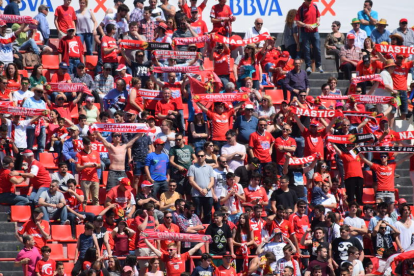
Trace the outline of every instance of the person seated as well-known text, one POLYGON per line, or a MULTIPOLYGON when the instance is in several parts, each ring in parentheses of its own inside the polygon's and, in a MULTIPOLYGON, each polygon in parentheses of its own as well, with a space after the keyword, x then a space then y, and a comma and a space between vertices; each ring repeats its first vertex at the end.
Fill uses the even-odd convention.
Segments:
POLYGON ((134 197, 131 191, 131 181, 125 177, 120 180, 118 185, 112 188, 107 194, 105 202, 105 206, 107 207, 112 204, 117 204, 116 211, 116 219, 120 219, 127 218, 127 219, 132 218, 135 211, 135 204, 132 203, 136 202, 132 200, 134 197))
POLYGON ((42 247, 46 245, 46 241, 50 238, 50 227, 49 222, 43 219, 43 213, 41 208, 37 207, 32 211, 31 219, 26 222, 18 229, 16 229, 15 237, 23 244, 23 235, 28 235, 32 236, 35 242, 35 247, 40 251, 42 247))
POLYGON ((65 191, 68 189, 67 184, 70 179, 75 179, 73 175, 74 174, 69 173, 67 164, 64 162, 60 162, 58 165, 58 171, 57 171, 51 175, 51 179, 59 182, 59 190, 64 192, 65 191))
POLYGON ((14 169, 14 159, 10 156, 6 156, 3 160, 3 167, 0 171, 0 203, 10 205, 28 205, 29 201, 27 197, 15 194, 15 185, 20 184, 26 180, 22 177, 10 176, 10 172, 14 169))
POLYGON ((53 181, 50 185, 49 190, 43 191, 40 195, 38 203, 42 210, 45 220, 48 221, 51 219, 56 220, 60 219, 60 225, 67 225, 71 223, 67 218, 67 213, 66 202, 64 197, 62 193, 58 191, 58 187, 59 183, 58 181, 53 181))

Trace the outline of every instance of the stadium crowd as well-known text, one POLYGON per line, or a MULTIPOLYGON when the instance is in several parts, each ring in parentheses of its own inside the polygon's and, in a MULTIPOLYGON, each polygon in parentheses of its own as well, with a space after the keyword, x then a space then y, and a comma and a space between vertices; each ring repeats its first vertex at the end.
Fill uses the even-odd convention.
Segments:
MULTIPOLYGON (((30 205, 32 217, 16 229, 16 238, 25 245, 15 260, 15 265, 27 267, 30 275, 133 275, 137 276, 222 275, 256 275, 311 276, 414 275, 413 256, 392 266, 386 265, 390 255, 412 251, 414 224, 410 206, 404 198, 399 198, 394 180, 396 167, 410 158, 410 174, 414 180, 414 158, 410 152, 396 159, 399 152, 374 151, 376 147, 409 146, 410 141, 396 140, 395 121, 409 119, 413 87, 406 83, 414 62, 408 54, 380 53, 374 45, 414 46, 414 33, 405 17, 399 21, 399 28, 389 32, 386 18, 380 20, 371 0, 361 1, 362 11, 355 7, 355 18, 350 20, 352 27, 340 31, 341 23, 335 20, 323 46, 319 34, 320 13, 316 5, 307 0, 299 7, 287 13, 282 45, 276 45, 276 37, 271 36, 264 20, 258 17, 244 35, 244 40, 267 33, 266 39, 242 46, 215 41, 212 34, 207 40, 196 39, 213 33, 235 40, 243 39, 232 32, 232 23, 236 20, 225 0, 219 0, 210 11, 205 10, 207 2, 179 0, 178 8, 164 0, 134 0, 133 6, 117 0, 101 22, 97 21, 86 0, 79 0, 80 9, 75 11, 70 0, 64 0, 52 16, 47 6, 39 5, 36 30, 25 23, 20 24, 0 21, 0 110, 9 103, 23 112, 27 108, 48 110, 46 114, 33 116, 2 112, 0 130, 1 161, 0 178, 0 203, 4 205, 30 205), (71 272, 64 271, 67 264, 53 259, 51 224, 67 225, 76 247, 71 272), (330 77, 322 86, 319 98, 310 96, 309 74, 324 73, 321 62, 322 52, 332 55, 337 69, 349 82, 349 90, 339 91, 336 77, 330 77), (242 101, 197 100, 204 92, 214 95, 240 93, 247 97, 242 101), (89 94, 49 88, 54 83, 82 84, 88 88, 89 94), (51 74, 41 61, 51 55, 58 55, 59 68, 51 74), (191 235, 191 239, 172 238, 168 240, 151 236, 154 231, 191 235), (54 49, 47 18, 54 16, 59 42, 54 49), (362 95, 394 98, 377 104, 358 102, 362 95), (128 133, 122 128, 123 123, 146 125, 143 131, 128 133), (334 116, 299 115, 298 109, 322 112, 336 111, 334 116), (336 143, 335 137, 357 137, 358 143, 336 143), (42 158, 52 155, 58 170, 50 170, 42 158), (134 41, 143 47, 139 49, 124 47, 120 40, 134 41), (114 124, 120 132, 99 129, 100 124, 114 124), (355 85, 355 77, 378 75, 355 85), (367 152, 352 152, 356 145, 372 148, 367 152), (364 201, 364 188, 372 192, 369 204, 364 201), (98 212, 88 212, 90 206, 103 206, 98 212), (269 91, 276 91, 279 102, 274 100, 269 91), (166 43, 171 52, 159 52, 166 43), (211 20, 213 29, 207 30, 206 20, 211 20), (204 234, 212 237, 210 242, 203 241, 204 234), (91 57, 96 57, 96 63, 89 67, 91 57), (348 95, 353 97, 328 98, 348 95)), ((10 0, 3 14, 19 15, 19 0, 10 0)))

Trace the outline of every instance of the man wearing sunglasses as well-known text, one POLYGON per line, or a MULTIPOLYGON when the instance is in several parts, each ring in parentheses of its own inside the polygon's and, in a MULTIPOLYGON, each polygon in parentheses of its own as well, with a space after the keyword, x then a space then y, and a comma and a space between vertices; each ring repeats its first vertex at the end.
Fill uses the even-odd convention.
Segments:
POLYGON ((414 45, 414 31, 410 28, 408 28, 408 21, 406 18, 402 18, 399 22, 399 28, 395 29, 392 33, 392 35, 397 34, 398 34, 403 37, 403 45, 409 47, 413 45, 414 45))
MULTIPOLYGON (((264 27, 263 26, 264 23, 262 18, 256 18, 254 22, 254 26, 252 27, 247 30, 244 36, 244 39, 248 39, 259 35, 265 33, 270 33, 268 29, 264 27)), ((266 41, 262 41, 258 43, 259 48, 262 48, 265 42, 266 41)))

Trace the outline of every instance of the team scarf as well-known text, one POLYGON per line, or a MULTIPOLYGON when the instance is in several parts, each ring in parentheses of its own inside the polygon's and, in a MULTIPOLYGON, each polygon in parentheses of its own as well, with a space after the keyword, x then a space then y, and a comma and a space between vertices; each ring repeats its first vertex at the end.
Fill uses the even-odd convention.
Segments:
POLYGON ((355 111, 342 111, 343 116, 348 117, 353 117, 351 116, 358 117, 367 117, 365 118, 375 119, 377 114, 375 113, 377 112, 373 112, 355 111))
POLYGON ((380 74, 373 74, 369 75, 356 77, 351 79, 351 86, 355 86, 354 87, 359 83, 363 82, 370 81, 378 82, 383 85, 383 80, 380 74))
POLYGON ((305 116, 315 118, 327 118, 338 117, 342 117, 342 112, 338 110, 316 110, 304 108, 299 108, 291 105, 290 112, 299 116, 305 116))
POLYGON ((378 153, 385 152, 410 153, 414 153, 414 147, 394 146, 360 146, 356 147, 350 151, 351 155, 355 157, 360 153, 369 152, 374 152, 378 153))
MULTIPOLYGON (((138 92, 141 97, 146 100, 162 100, 163 98, 161 92, 158 90, 140 89, 139 88, 139 92, 138 92)), ((173 99, 180 98, 181 96, 180 90, 171 90, 172 94, 173 95, 171 95, 173 99)))
POLYGON ((295 157, 291 157, 289 160, 289 165, 303 165, 312 162, 317 158, 318 158, 319 154, 317 153, 315 153, 311 155, 306 157, 300 158, 295 157))
POLYGON ((414 53, 414 48, 412 47, 402 46, 392 45, 388 45, 376 44, 375 46, 375 50, 378 52, 385 53, 400 54, 409 55, 413 55, 414 53))
POLYGON ((0 107, 10 106, 14 106, 14 102, 12 101, 0 101, 0 107))
POLYGON ((338 135, 328 135, 326 139, 327 139, 328 142, 339 144, 351 144, 367 142, 372 141, 376 142, 377 139, 375 135, 371 133, 367 134, 358 134, 338 135))
POLYGON ((397 103, 394 97, 390 96, 383 96, 363 95, 351 95, 349 99, 350 99, 351 102, 368 103, 373 104, 389 104, 395 106, 397 105, 397 103))
POLYGON ((205 94, 197 94, 193 95, 193 100, 196 102, 204 101, 217 102, 229 102, 242 101, 246 101, 250 98, 249 97, 247 93, 209 93, 205 94))
POLYGON ((191 37, 182 37, 184 38, 177 37, 173 39, 174 46, 175 45, 186 45, 193 44, 202 43, 206 42, 210 40, 210 36, 208 35, 201 35, 203 36, 191 37))
POLYGON ((179 59, 193 59, 197 56, 197 52, 184 51, 180 51, 162 50, 155 50, 154 53, 155 57, 162 60, 170 58, 179 59))
POLYGON ((92 94, 88 87, 85 84, 81 83, 47 83, 49 84, 45 85, 45 89, 52 92, 81 92, 86 94, 92 96, 92 94))
POLYGON ((17 115, 24 116, 32 117, 33 116, 44 116, 48 114, 48 111, 45 109, 26 108, 22 107, 4 106, 0 106, 0 113, 5 114, 17 115))
POLYGON ((231 37, 227 37, 217 34, 212 35, 212 39, 213 41, 232 45, 237 46, 244 46, 248 44, 261 42, 261 41, 270 39, 272 37, 266 32, 254 37, 246 39, 235 39, 231 37))
POLYGON ((156 131, 151 129, 144 123, 97 123, 92 125, 90 128, 92 131, 105 132, 110 132, 129 133, 147 133, 151 132, 153 133, 156 131))
POLYGON ((176 66, 172 67, 154 67, 153 73, 168 73, 172 72, 191 73, 197 73, 200 71, 200 67, 198 66, 176 66))
POLYGON ((316 97, 316 99, 323 100, 348 100, 349 98, 348 96, 334 95, 323 95, 316 97))
POLYGON ((392 141, 410 140, 414 139, 414 131, 404 131, 400 132, 396 132, 398 136, 392 135, 392 141))
MULTIPOLYGON (((239 211, 240 201, 238 197, 234 195, 229 199, 231 204, 237 211, 238 212, 242 211, 240 209, 239 211)), ((232 187, 228 186, 227 190, 229 194, 232 190, 236 193, 234 194, 238 194, 239 190, 237 183, 234 183, 232 187)))
POLYGON ((171 50, 171 45, 168 43, 152 42, 148 42, 133 40, 120 40, 120 42, 119 46, 122 48, 132 50, 157 50, 155 49, 164 50, 171 50))
POLYGON ((0 20, 2 20, 6 22, 7 23, 30 24, 38 25, 36 24, 38 23, 36 20, 29 16, 25 16, 5 14, 0 14, 0 20))
POLYGON ((180 241, 185 242, 212 242, 212 239, 210 235, 189 234, 181 233, 161 232, 149 231, 145 231, 139 234, 147 239, 166 240, 180 241))
POLYGON ((247 243, 243 243, 241 247, 240 247, 242 252, 243 262, 243 267, 242 274, 244 275, 248 275, 249 260, 248 257, 248 248, 246 244, 247 243))

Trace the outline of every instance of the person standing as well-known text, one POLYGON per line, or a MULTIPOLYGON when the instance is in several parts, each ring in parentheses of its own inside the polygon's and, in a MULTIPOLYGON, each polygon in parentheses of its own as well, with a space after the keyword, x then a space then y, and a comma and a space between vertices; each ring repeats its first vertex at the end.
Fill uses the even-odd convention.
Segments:
POLYGON ((34 276, 36 275, 35 270, 37 261, 41 260, 41 255, 38 249, 34 247, 35 243, 34 239, 32 236, 28 235, 24 235, 23 237, 23 241, 24 247, 18 254, 15 260, 14 265, 14 266, 18 266, 22 265, 23 271, 25 271, 26 270, 26 266, 27 264, 27 271, 29 276, 34 276))
POLYGON ((319 36, 318 28, 320 25, 320 13, 317 6, 314 4, 312 4, 312 0, 305 0, 301 7, 299 7, 298 11, 295 18, 296 23, 300 28, 300 41, 303 47, 301 47, 304 51, 304 55, 306 66, 306 71, 309 75, 312 71, 311 66, 312 61, 311 58, 311 44, 312 46, 317 70, 321 73, 324 72, 321 65, 320 34, 319 36))
MULTIPOLYGON (((221 157, 225 158, 229 167, 233 172, 239 167, 244 165, 244 161, 246 156, 246 148, 244 145, 237 143, 236 138, 236 131, 234 130, 230 130, 226 132, 226 137, 227 143, 221 149, 221 157)), ((250 117, 255 118, 256 122, 255 125, 257 125, 257 118, 252 116, 250 117)), ((250 133, 247 137, 247 142, 245 143, 248 143, 248 138, 250 135, 250 133)), ((242 117, 243 115, 239 116, 242 117)))
POLYGON ((359 208, 359 204, 355 202, 350 202, 349 207, 349 216, 345 218, 344 223, 345 224, 350 226, 351 233, 349 234, 353 237, 357 238, 360 242, 362 246, 364 245, 363 240, 363 235, 367 234, 368 233, 368 229, 363 219, 362 219, 357 216, 357 212, 359 208))
POLYGON ((54 23, 57 31, 58 31, 58 38, 60 39, 66 35, 68 30, 69 26, 76 26, 77 17, 74 8, 70 6, 72 0, 63 0, 63 5, 57 7, 55 11, 54 23))
POLYGON ((205 163, 206 156, 204 151, 200 150, 197 154, 197 162, 190 166, 188 174, 189 182, 192 187, 191 193, 193 200, 196 205, 196 213, 200 218, 201 214, 201 208, 203 208, 203 222, 210 224, 211 222, 211 216, 213 204, 212 190, 214 183, 214 173, 212 167, 205 163))
POLYGON ((47 46, 50 34, 50 29, 49 24, 46 18, 49 12, 49 7, 43 4, 38 7, 38 14, 34 17, 32 18, 38 21, 37 29, 41 34, 43 38, 43 44, 47 46))
POLYGON ((260 118, 258 124, 257 131, 251 134, 249 138, 249 154, 251 158, 255 157, 259 159, 261 166, 261 170, 268 163, 272 162, 272 158, 271 158, 273 146, 275 142, 274 137, 270 133, 266 131, 267 123, 266 119, 260 118))
POLYGON ((168 182, 170 179, 169 158, 168 155, 163 152, 163 150, 165 143, 162 139, 158 139, 153 142, 155 150, 147 156, 144 169, 146 174, 149 181, 154 184, 153 194, 156 199, 159 192, 161 194, 164 192, 168 191, 168 182))
POLYGON ((286 74, 286 76, 283 81, 284 87, 291 92, 291 95, 295 96, 302 92, 306 92, 306 96, 308 94, 310 90, 310 86, 308 78, 306 72, 301 69, 302 59, 298 58, 294 60, 294 69, 290 71, 286 74))
POLYGON ((402 18, 399 22, 399 28, 395 29, 392 33, 392 35, 400 35, 403 39, 403 45, 409 47, 413 45, 414 45, 414 31, 410 28, 408 28, 408 21, 406 18, 402 18))
POLYGON ((210 13, 211 23, 213 24, 213 28, 211 32, 217 32, 222 35, 227 36, 231 36, 232 32, 232 28, 231 25, 236 19, 236 18, 233 14, 231 9, 230 6, 226 5, 227 0, 219 0, 219 3, 213 6, 210 13))
POLYGON ((75 35, 75 30, 76 30, 74 25, 70 25, 67 29, 67 35, 62 37, 59 42, 58 52, 59 56, 59 62, 64 62, 69 65, 69 74, 75 74, 78 63, 84 63, 84 49, 83 44, 79 36, 75 35))
POLYGON ((376 22, 376 28, 372 30, 370 38, 371 38, 373 43, 378 44, 379 44, 384 41, 388 43, 389 44, 391 44, 391 39, 389 36, 391 35, 390 31, 386 30, 386 26, 388 26, 387 21, 386 19, 382 19, 376 22))
MULTIPOLYGON (((7 15, 20 15, 20 10, 19 5, 21 2, 21 0, 11 0, 8 5, 4 8, 4 14, 7 15)), ((14 23, 9 23, 7 24, 8 28, 11 28, 13 24, 14 23)))
POLYGON ((229 226, 227 223, 223 223, 224 214, 218 210, 214 214, 214 222, 209 225, 206 230, 206 235, 209 235, 214 238, 212 243, 206 243, 206 252, 212 255, 221 255, 221 256, 225 255, 228 250, 234 260, 237 257, 234 253, 233 243, 233 239, 231 231, 229 226))
POLYGON ((365 31, 368 37, 370 37, 373 30, 378 21, 378 12, 377 12, 373 10, 372 11, 373 1, 369 0, 365 0, 364 3, 363 10, 359 11, 358 14, 358 20, 360 21, 361 25, 361 29, 365 31))

